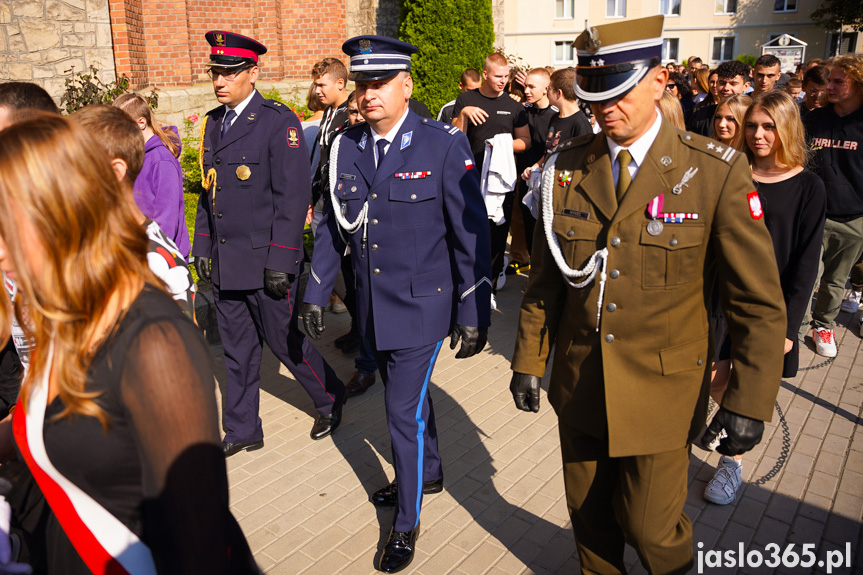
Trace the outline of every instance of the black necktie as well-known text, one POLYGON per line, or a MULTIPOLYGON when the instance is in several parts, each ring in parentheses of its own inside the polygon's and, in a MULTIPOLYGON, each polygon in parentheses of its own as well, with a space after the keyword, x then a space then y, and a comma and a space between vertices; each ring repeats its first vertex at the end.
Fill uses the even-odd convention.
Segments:
POLYGON ((377 167, 380 167, 386 153, 385 149, 389 142, 384 139, 379 139, 376 144, 378 154, 378 158, 377 167))
POLYGON ((231 126, 233 120, 237 115, 236 111, 231 109, 226 113, 222 124, 221 137, 223 138, 231 126))

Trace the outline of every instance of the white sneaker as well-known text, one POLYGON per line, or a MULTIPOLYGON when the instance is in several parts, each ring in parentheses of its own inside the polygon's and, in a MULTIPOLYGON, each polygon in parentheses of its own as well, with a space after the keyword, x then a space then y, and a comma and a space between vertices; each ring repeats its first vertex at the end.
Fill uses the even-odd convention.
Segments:
POLYGON ((834 332, 835 331, 823 328, 817 328, 813 330, 813 336, 812 336, 816 346, 816 354, 826 357, 837 357, 837 347, 835 341, 834 332))
POLYGON ((490 299, 490 307, 491 311, 497 310, 496 309, 496 301, 495 294, 491 294, 490 299))
POLYGON ((859 309, 861 302, 861 291, 850 290, 848 295, 846 299, 842 302, 841 307, 841 311, 843 311, 851 313, 855 313, 859 309))
POLYGON ((704 498, 708 501, 720 505, 725 505, 733 502, 738 489, 742 483, 742 462, 728 456, 722 456, 720 460, 713 478, 706 487, 704 493, 704 498))
POLYGON ((504 256, 504 260, 503 269, 497 278, 495 284, 495 290, 499 290, 502 289, 506 282, 506 270, 509 264, 510 259, 508 256, 504 256))

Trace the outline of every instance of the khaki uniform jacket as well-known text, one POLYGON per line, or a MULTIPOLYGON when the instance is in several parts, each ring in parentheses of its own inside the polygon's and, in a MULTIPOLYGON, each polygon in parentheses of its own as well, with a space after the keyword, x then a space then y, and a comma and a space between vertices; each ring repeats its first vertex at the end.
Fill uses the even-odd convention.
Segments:
POLYGON ((530 277, 522 304, 512 370, 542 377, 553 346, 555 348, 548 399, 563 423, 590 436, 608 440, 610 457, 660 453, 685 446, 703 426, 706 416, 711 350, 708 308, 712 286, 718 285, 721 304, 729 325, 734 369, 722 406, 733 412, 769 422, 781 378, 786 317, 772 244, 757 202, 747 197, 754 189, 745 155, 700 136, 679 131, 664 119, 657 137, 618 208, 606 138, 602 133, 573 139, 559 146, 553 190, 553 230, 569 268, 580 269, 595 251, 608 246, 608 278, 597 332, 597 304, 600 275, 581 290, 568 285, 551 256, 541 217, 537 225, 530 277), (665 224, 656 236, 648 232, 647 204, 660 193, 664 194, 663 212, 698 213, 698 218, 665 224), (689 168, 698 170, 678 195, 672 191, 689 168))

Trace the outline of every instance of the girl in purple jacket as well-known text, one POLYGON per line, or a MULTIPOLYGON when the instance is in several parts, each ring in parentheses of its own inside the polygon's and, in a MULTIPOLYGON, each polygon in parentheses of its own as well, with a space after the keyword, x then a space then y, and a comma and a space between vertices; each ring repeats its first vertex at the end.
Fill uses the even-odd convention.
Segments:
POLYGON ((172 126, 165 128, 156 120, 146 100, 138 94, 131 93, 120 96, 113 104, 124 111, 138 124, 145 142, 145 155, 142 169, 134 184, 134 200, 145 216, 155 221, 166 235, 174 242, 184 257, 188 258, 191 246, 185 218, 182 169, 178 159, 181 149, 181 143, 176 127, 172 126))

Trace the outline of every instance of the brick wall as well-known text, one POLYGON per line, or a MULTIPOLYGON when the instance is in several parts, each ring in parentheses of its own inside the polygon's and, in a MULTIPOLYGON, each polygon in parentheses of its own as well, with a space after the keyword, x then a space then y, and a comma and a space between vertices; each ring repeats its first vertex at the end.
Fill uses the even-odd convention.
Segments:
POLYGON ((341 56, 341 44, 346 38, 346 9, 343 0, 232 0, 228 3, 220 0, 110 0, 117 73, 129 75, 136 89, 151 85, 163 88, 188 85, 206 80, 204 73, 211 49, 204 39, 204 32, 214 29, 237 32, 254 38, 268 47, 268 53, 261 58, 261 80, 306 79, 313 63, 327 56, 341 56))

